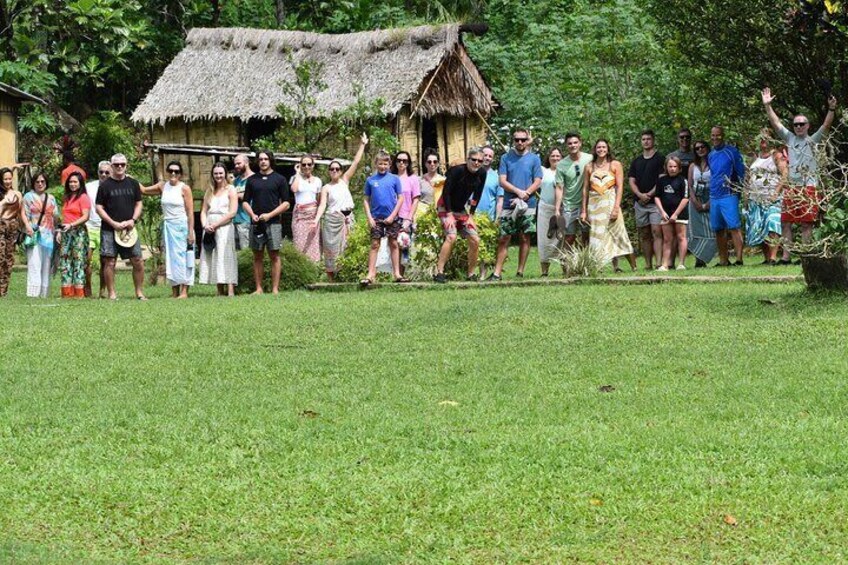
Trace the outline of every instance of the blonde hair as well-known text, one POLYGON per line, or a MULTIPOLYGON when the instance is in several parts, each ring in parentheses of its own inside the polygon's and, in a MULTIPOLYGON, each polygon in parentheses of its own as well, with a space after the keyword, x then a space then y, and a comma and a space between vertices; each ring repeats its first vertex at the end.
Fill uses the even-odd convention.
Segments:
POLYGON ((228 182, 227 175, 228 172, 225 165, 221 162, 216 162, 212 167, 210 173, 211 182, 204 194, 204 202, 208 204, 214 196, 215 191, 217 187, 215 182, 214 175, 214 171, 217 167, 223 169, 224 173, 224 182, 225 186, 230 186, 228 182))

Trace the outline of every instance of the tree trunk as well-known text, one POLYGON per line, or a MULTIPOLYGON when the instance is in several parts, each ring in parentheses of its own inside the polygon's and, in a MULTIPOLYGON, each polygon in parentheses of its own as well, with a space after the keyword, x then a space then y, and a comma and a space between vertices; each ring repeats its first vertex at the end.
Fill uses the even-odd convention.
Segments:
POLYGON ((218 27, 220 22, 221 4, 220 0, 211 0, 212 12, 212 27, 218 27))
POLYGON ((802 266, 805 282, 807 286, 810 290, 836 290, 848 292, 848 258, 844 255, 839 255, 831 258, 809 257, 802 257, 802 266))
POLYGON ((286 15, 285 12, 285 4, 284 0, 275 0, 275 14, 276 18, 277 26, 281 28, 284 24, 286 15))

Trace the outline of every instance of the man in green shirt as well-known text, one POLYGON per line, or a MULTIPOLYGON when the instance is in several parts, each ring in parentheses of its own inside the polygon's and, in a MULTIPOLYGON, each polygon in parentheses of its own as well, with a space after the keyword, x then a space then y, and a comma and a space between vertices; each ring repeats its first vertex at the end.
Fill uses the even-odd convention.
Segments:
POLYGON ((588 245, 589 226, 580 222, 584 176, 586 167, 592 160, 592 155, 581 151, 582 147, 582 140, 579 134, 574 132, 568 132, 565 142, 568 155, 557 165, 555 185, 555 214, 560 225, 565 225, 565 243, 568 247, 575 243, 578 231, 581 235, 581 242, 588 245))

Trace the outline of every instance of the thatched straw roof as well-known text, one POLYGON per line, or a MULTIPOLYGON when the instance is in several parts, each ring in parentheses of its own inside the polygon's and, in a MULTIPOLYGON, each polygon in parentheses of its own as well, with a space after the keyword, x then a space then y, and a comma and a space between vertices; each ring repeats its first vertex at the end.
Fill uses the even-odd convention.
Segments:
POLYGON ((0 92, 23 102, 29 102, 46 105, 46 102, 40 98, 10 85, 0 82, 0 92))
POLYGON ((311 114, 325 114, 346 108, 355 102, 354 85, 359 85, 366 100, 384 99, 387 116, 395 113, 407 102, 424 117, 442 113, 453 115, 490 114, 493 103, 491 91, 467 54, 461 40, 461 25, 453 24, 335 35, 302 32, 238 28, 196 29, 190 30, 185 47, 175 58, 133 114, 133 121, 164 124, 167 119, 180 118, 185 120, 238 118, 244 121, 253 118, 273 118, 278 116, 277 107, 281 103, 291 106, 292 102, 279 85, 294 82, 294 68, 287 55, 290 51, 295 64, 307 59, 324 64, 319 79, 328 87, 316 96, 316 109, 311 114))

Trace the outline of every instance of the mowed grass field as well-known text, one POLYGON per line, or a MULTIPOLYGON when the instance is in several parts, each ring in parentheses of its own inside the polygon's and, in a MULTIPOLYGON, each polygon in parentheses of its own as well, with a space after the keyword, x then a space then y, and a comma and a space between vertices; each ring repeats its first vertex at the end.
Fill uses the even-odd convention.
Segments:
POLYGON ((848 560, 848 359, 848 303, 844 297, 806 295, 802 285, 735 283, 499 288, 313 293, 219 299, 200 288, 187 303, 165 299, 166 287, 151 287, 147 304, 131 300, 128 274, 120 274, 120 301, 33 301, 22 298, 25 273, 15 272, 13 296, 1 302, 0 356, 0 562, 403 563, 516 563, 843 562, 848 560))

